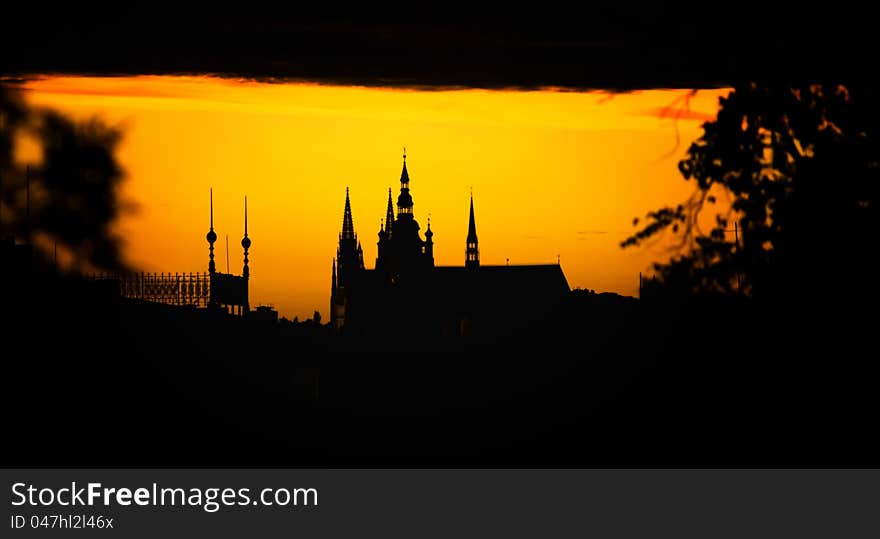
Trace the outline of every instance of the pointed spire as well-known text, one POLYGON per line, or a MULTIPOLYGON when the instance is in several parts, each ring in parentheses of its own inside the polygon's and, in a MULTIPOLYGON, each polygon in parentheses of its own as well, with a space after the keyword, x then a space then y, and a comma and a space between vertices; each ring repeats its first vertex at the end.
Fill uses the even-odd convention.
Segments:
POLYGON ((352 215, 349 194, 349 188, 346 186, 346 195, 344 213, 342 228, 341 239, 355 239, 352 215))
POLYGON ((479 267, 479 252, 474 213, 473 197, 471 192, 470 204, 468 234, 466 241, 466 257, 465 266, 473 268, 479 267))
POLYGON ((427 220, 427 229, 425 233, 428 242, 429 242, 433 241, 431 239, 433 235, 433 233, 431 229, 431 216, 429 212, 427 220))
POLYGON ((410 180, 408 174, 406 163, 406 150, 404 146, 403 161, 403 165, 400 180, 401 184, 404 184, 404 188, 408 184, 410 180))
POLYGON ((467 241, 470 242, 477 242, 477 237, 475 221, 474 210, 473 197, 471 193, 470 202, 469 223, 467 241))
POLYGON ((248 217, 247 202, 247 198, 245 195, 244 200, 244 236, 241 243, 244 248, 247 249, 251 246, 251 241, 248 236, 248 217))
POLYGON ((385 223, 385 232, 390 236, 392 229, 392 225, 394 221, 394 215, 392 197, 392 190, 390 187, 388 190, 388 198, 386 214, 385 223))

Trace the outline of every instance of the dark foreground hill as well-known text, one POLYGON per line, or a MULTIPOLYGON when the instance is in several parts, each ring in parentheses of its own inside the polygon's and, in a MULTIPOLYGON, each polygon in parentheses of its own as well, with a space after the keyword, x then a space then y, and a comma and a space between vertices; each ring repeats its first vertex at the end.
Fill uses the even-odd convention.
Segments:
POLYGON ((449 337, 389 334, 360 339, 334 335, 328 327, 311 322, 270 324, 197 310, 122 300, 95 283, 45 275, 20 279, 3 289, 4 466, 618 466, 622 467, 877 466, 880 453, 871 431, 880 405, 876 384, 878 369, 869 348, 876 344, 871 321, 847 312, 845 303, 831 317, 803 307, 781 310, 723 298, 703 298, 674 306, 576 290, 551 318, 483 336, 449 337))

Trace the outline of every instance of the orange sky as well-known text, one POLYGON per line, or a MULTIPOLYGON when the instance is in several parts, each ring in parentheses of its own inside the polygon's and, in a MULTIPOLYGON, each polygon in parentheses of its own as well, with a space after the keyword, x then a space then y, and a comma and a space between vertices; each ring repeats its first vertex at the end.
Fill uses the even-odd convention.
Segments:
POLYGON ((316 309, 327 319, 331 264, 341 223, 346 185, 350 187, 355 228, 363 244, 367 266, 374 266, 379 220, 384 217, 388 188, 399 189, 402 147, 406 146, 415 214, 423 229, 430 212, 437 265, 463 265, 469 192, 473 189, 482 264, 554 263, 558 254, 571 286, 636 295, 639 272, 669 255, 663 247, 621 250, 618 243, 632 231, 632 219, 660 205, 684 200, 694 187, 680 178, 676 165, 691 141, 701 135, 700 123, 715 116, 718 97, 728 90, 702 90, 689 101, 690 112, 676 121, 663 116, 663 108, 680 104, 687 90, 659 90, 613 95, 597 92, 455 90, 423 91, 299 84, 273 84, 194 77, 141 77, 118 78, 44 77, 25 83, 28 100, 83 118, 95 115, 126 130, 118 157, 128 173, 123 195, 140 207, 119 224, 127 241, 125 255, 134 266, 147 271, 205 271, 207 267, 208 189, 213 186, 218 270, 226 271, 225 234, 229 235, 231 272, 241 274, 244 195, 248 195, 252 305, 272 304, 286 317, 307 317, 316 309))

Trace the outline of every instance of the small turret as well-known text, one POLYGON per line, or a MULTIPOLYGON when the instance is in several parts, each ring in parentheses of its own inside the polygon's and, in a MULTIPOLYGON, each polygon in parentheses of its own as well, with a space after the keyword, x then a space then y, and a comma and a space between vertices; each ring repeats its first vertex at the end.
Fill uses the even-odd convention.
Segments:
POLYGON ((431 229, 431 218, 429 213, 427 221, 427 228, 425 234, 425 255, 427 262, 430 267, 434 267, 433 246, 433 237, 434 233, 431 229))

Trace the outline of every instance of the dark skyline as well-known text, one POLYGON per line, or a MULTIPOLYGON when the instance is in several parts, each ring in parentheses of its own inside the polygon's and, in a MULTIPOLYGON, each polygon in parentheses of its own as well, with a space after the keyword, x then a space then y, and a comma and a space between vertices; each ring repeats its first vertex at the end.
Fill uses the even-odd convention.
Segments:
POLYGON ((386 216, 378 234, 378 252, 373 269, 365 262, 363 249, 354 226, 349 189, 346 190, 342 227, 332 270, 330 304, 330 323, 336 331, 375 336, 386 334, 389 326, 395 327, 400 340, 419 335, 434 336, 508 334, 511 328, 528 326, 550 316, 565 300, 571 291, 561 265, 542 264, 481 266, 473 198, 471 193, 463 265, 439 265, 435 263, 433 234, 429 217, 423 233, 414 213, 414 198, 404 150, 395 215, 390 188, 386 216))
POLYGON ((257 2, 227 10, 153 4, 10 8, 11 31, 0 35, 0 73, 30 79, 0 96, 0 159, 6 234, 0 240, 0 297, 10 316, 4 317, 7 432, 14 433, 2 456, 16 466, 633 467, 875 466, 880 452, 872 434, 879 404, 874 309, 880 296, 873 267, 877 225, 878 114, 865 57, 874 21, 863 13, 813 11, 807 6, 629 4, 625 12, 589 7, 577 14, 546 5, 501 13, 448 6, 408 6, 389 17, 375 12, 328 19, 289 6, 279 11, 257 2), (419 87, 656 89, 643 92, 410 91, 325 84, 262 84, 208 75, 419 87), (150 265, 179 273, 122 280, 82 278, 86 263, 123 266, 122 239, 150 265), (681 256, 620 249, 628 243, 657 243, 660 230, 681 256), (49 72, 102 75, 195 73, 196 77, 41 77, 49 72), (271 310, 262 298, 307 305, 309 317, 289 320, 290 305, 271 310), (15 144, 24 135, 35 141, 36 157, 19 157, 15 144), (128 197, 139 204, 140 217, 116 221, 128 197), (404 144, 411 151, 402 170, 395 156, 404 144), (227 234, 242 243, 222 252, 227 234), (700 231, 702 209, 714 227, 700 231), (389 187, 399 184, 396 212, 389 187))

